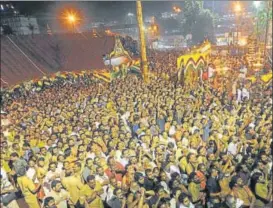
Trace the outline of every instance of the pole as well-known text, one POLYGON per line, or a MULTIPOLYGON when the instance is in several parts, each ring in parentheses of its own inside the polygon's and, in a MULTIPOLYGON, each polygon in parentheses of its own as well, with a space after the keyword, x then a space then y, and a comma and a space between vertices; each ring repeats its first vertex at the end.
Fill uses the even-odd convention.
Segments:
POLYGON ((268 39, 269 19, 269 12, 271 7, 270 3, 271 5, 271 2, 269 0, 267 6, 266 25, 265 40, 264 47, 264 51, 263 58, 264 58, 263 62, 263 66, 265 66, 266 60, 266 48, 268 39))
POLYGON ((146 45, 143 22, 142 11, 142 6, 141 1, 136 1, 137 19, 138 23, 139 35, 140 43, 141 55, 141 59, 142 71, 145 84, 149 82, 148 69, 147 58, 146 49, 146 45))
POLYGON ((259 17, 258 10, 257 8, 256 15, 256 28, 257 40, 259 43, 259 17))

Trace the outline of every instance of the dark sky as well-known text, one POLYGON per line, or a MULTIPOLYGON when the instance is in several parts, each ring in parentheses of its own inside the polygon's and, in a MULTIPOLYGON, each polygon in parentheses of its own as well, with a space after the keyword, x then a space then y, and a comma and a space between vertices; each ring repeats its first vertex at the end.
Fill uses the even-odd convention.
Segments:
MULTIPOLYGON (((103 18, 110 19, 118 19, 125 15, 129 12, 135 13, 135 2, 131 1, 105 1, 79 2, 81 1, 75 2, 51 2, 47 1, 35 2, 26 1, 22 2, 13 2, 14 6, 23 14, 36 15, 41 13, 41 12, 54 15, 55 11, 59 8, 65 5, 71 5, 76 8, 82 11, 86 15, 90 17, 95 18, 95 17, 99 19, 103 18)), ((165 11, 169 10, 170 11, 172 7, 172 3, 168 2, 143 2, 144 13, 153 13, 165 11)))
MULTIPOLYGON (((68 5, 76 8, 82 12, 87 19, 96 20, 107 20, 105 21, 114 20, 120 20, 126 17, 127 12, 131 12, 135 13, 136 5, 135 1, 86 1, 82 2, 80 1, 70 2, 60 1, 62 2, 46 1, 24 1, 22 2, 12 2, 17 9, 23 14, 35 15, 39 15, 42 13, 47 16, 51 16, 54 17, 58 14, 59 8, 64 7, 68 5)), ((181 6, 183 12, 183 2, 163 1, 151 1, 149 2, 143 2, 143 7, 144 15, 155 15, 162 12, 166 11, 166 12, 170 11, 174 5, 181 6)), ((215 12, 225 11, 229 11, 232 1, 213 1, 204 0, 204 4, 205 8, 210 8, 214 7, 215 12)), ((245 1, 240 3, 242 3, 246 5, 245 1)))

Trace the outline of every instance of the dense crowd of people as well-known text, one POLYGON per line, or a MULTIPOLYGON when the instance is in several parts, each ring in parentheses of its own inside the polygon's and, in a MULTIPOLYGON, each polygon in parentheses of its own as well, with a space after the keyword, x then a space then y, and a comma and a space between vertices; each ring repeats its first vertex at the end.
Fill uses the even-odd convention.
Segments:
MULTIPOLYGON (((199 208, 203 207, 216 208, 264 208, 272 205, 272 87, 259 82, 248 87, 248 96, 243 96, 238 99, 238 90, 231 91, 231 96, 228 88, 217 89, 207 81, 192 88, 176 85, 171 81, 163 79, 151 79, 148 84, 130 75, 124 80, 117 79, 109 84, 90 81, 91 75, 84 80, 64 81, 60 84, 55 84, 38 92, 32 90, 28 93, 21 93, 4 100, 1 111, 1 205, 8 208, 20 207, 16 200, 23 197, 30 208, 59 208, 76 207, 95 208, 99 207, 124 208, 199 208), (263 92, 258 99, 254 94, 263 92)), ((158 67, 163 71, 175 66, 173 54, 159 63, 158 59, 153 60, 155 71, 158 67)), ((243 88, 245 82, 240 82, 236 89, 243 88)))

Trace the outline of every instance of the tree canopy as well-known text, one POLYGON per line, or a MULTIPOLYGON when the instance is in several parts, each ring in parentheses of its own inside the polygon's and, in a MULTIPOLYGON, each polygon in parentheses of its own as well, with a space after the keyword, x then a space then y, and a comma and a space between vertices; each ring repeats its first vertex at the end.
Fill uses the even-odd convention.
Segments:
POLYGON ((185 36, 188 34, 192 34, 192 42, 193 44, 197 44, 201 42, 205 39, 209 39, 210 41, 214 41, 214 15, 210 12, 212 11, 203 8, 203 2, 199 1, 194 1, 186 0, 184 3, 184 7, 183 11, 185 22, 184 20, 183 27, 183 35, 185 36))

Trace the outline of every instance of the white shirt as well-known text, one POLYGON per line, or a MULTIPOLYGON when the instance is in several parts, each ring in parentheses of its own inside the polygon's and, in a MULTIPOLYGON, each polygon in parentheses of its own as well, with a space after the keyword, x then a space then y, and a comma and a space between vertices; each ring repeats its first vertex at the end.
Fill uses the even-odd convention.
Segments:
MULTIPOLYGON (((99 182, 100 184, 109 179, 107 175, 106 176, 105 172, 103 176, 96 175, 95 178, 95 180, 99 182)), ((99 196, 102 198, 100 199, 105 200, 107 196, 107 191, 108 185, 105 185, 101 188, 103 188, 104 193, 99 196)), ((111 196, 112 198, 112 195, 111 196)))
POLYGON ((29 167, 26 173, 26 175, 29 179, 33 180, 33 176, 34 176, 36 172, 35 168, 29 167))
POLYGON ((195 208, 195 207, 190 201, 190 206, 187 206, 187 207, 181 204, 180 204, 179 208, 195 208))
POLYGON ((242 100, 242 91, 243 90, 239 89, 237 91, 237 99, 236 100, 237 102, 241 102, 242 100))
POLYGON ((235 155, 237 154, 237 144, 236 144, 232 142, 228 145, 228 153, 232 153, 230 154, 235 155))
POLYGON ((171 135, 171 136, 175 134, 176 133, 176 129, 175 126, 171 126, 169 130, 169 135, 171 135))
POLYGON ((129 160, 125 158, 121 158, 121 159, 117 161, 119 162, 125 167, 129 162, 129 160))
MULTIPOLYGON (((50 191, 46 197, 50 196, 54 198, 56 200, 54 201, 59 201, 61 198, 66 196, 69 197, 69 192, 68 192, 63 189, 61 189, 60 193, 58 193, 52 190, 53 191, 50 191)), ((67 201, 65 200, 60 201, 57 205, 57 208, 67 208, 67 201)))
POLYGON ((215 70, 211 67, 209 67, 208 70, 208 77, 211 78, 214 74, 215 70))
POLYGON ((250 98, 250 94, 248 90, 245 88, 243 88, 241 94, 242 94, 242 98, 246 98, 249 99, 250 98))

